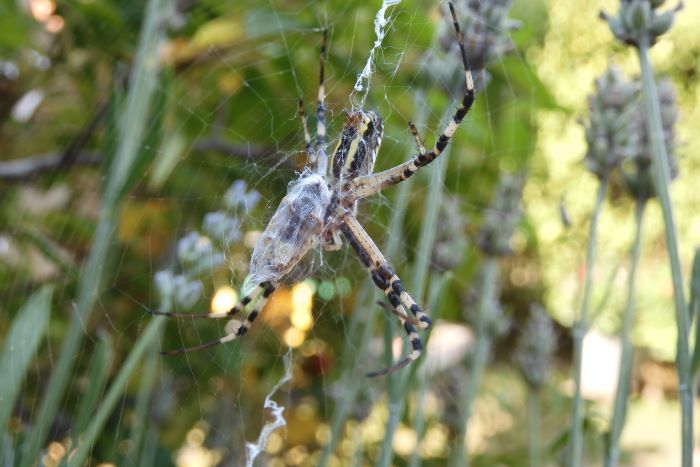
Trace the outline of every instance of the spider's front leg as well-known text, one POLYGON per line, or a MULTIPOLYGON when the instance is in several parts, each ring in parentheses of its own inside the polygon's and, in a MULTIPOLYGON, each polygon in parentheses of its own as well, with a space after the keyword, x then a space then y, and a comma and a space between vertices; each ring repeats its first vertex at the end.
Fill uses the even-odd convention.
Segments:
POLYGON ((375 285, 385 293, 395 313, 403 324, 411 345, 411 351, 409 355, 391 367, 383 370, 367 373, 371 377, 383 375, 395 372, 417 359, 423 351, 423 344, 414 325, 425 330, 432 324, 431 320, 404 289, 398 276, 393 272, 379 249, 354 216, 348 214, 343 218, 340 229, 355 250, 364 266, 368 271, 375 285), (407 314, 405 308, 409 308, 416 319, 410 318, 407 314))
POLYGON ((421 140, 413 123, 409 123, 411 131, 416 141, 419 153, 416 157, 397 166, 379 173, 358 177, 349 182, 346 188, 352 195, 351 201, 368 197, 402 181, 410 177, 423 167, 427 166, 442 154, 448 143, 471 108, 475 99, 475 93, 472 75, 467 62, 466 53, 463 42, 463 35, 458 23, 453 5, 449 3, 451 13, 460 49, 466 84, 465 91, 460 105, 455 112, 451 120, 439 137, 434 147, 430 152, 426 152, 421 140))

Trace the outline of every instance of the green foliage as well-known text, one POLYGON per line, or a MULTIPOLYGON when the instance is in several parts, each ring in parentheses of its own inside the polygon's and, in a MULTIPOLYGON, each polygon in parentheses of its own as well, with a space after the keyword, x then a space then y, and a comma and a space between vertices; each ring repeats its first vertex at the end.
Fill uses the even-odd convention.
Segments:
MULTIPOLYGON (((185 320, 166 325, 145 312, 156 307, 152 273, 173 266, 177 273, 176 240, 202 225, 202 216, 218 207, 231 181, 243 179, 262 194, 263 206, 243 218, 244 243, 225 252, 226 265, 201 269, 205 295, 193 308, 204 313, 220 286, 243 284, 252 241, 306 160, 296 101, 302 96, 312 124, 316 97, 321 29, 329 28, 327 76, 329 135, 336 138, 356 78, 373 43, 376 2, 211 0, 195 2, 59 1, 54 13, 65 21, 61 32, 51 33, 22 6, 0 6, 0 52, 19 67, 18 80, 0 74, 0 150, 4 158, 21 161, 44 154, 64 158, 61 165, 12 180, 3 179, 4 159, 0 164, 0 236, 0 335, 4 348, 16 348, 11 361, 4 350, 0 367, 10 365, 18 375, 0 389, 0 421, 20 457, 6 451, 0 462, 35 464, 53 441, 73 456, 71 464, 169 465, 193 438, 225 465, 240 465, 246 439, 254 439, 265 421, 262 400, 280 372, 285 345, 285 288, 263 322, 242 342, 176 358, 161 357, 157 351, 217 338, 224 326, 185 320), (29 120, 18 122, 10 112, 21 96, 31 90, 43 90, 44 98, 29 120), (46 334, 52 352, 37 352, 46 334), (50 302, 56 311, 47 325, 50 302)), ((559 320, 558 334, 568 334, 566 314, 574 301, 571 285, 581 272, 585 229, 581 228, 593 188, 581 165, 583 132, 575 122, 584 105, 577 92, 586 93, 611 49, 591 22, 600 5, 577 3, 576 24, 563 31, 561 7, 550 3, 519 1, 511 11, 522 27, 499 26, 511 54, 496 53, 474 108, 450 144, 450 157, 360 207, 359 217, 414 296, 439 320, 461 329, 479 306, 470 290, 485 260, 474 243, 487 220, 496 184, 506 174, 528 172, 523 219, 503 243, 515 253, 497 264, 503 288, 494 298, 515 324, 511 333, 474 358, 467 348, 447 370, 426 368, 428 360, 388 379, 366 380, 363 373, 391 362, 393 339, 404 332, 375 302, 382 297, 351 253, 324 253, 321 268, 312 276, 318 284, 352 283, 347 293, 314 293, 314 325, 295 354, 290 396, 280 395, 290 427, 267 456, 283 463, 303 451, 307 465, 338 460, 343 464, 444 465, 469 418, 472 465, 522 465, 527 454, 526 389, 510 367, 512 348, 532 301, 542 301, 559 320), (452 273, 436 262, 436 244, 444 240, 441 233, 464 239, 452 256, 452 273), (556 206, 565 190, 573 213, 571 230, 557 227, 556 206), (446 214, 437 208, 448 193, 458 208, 446 214), (401 450, 407 432, 419 434, 413 451, 401 450), (460 222, 445 222, 444 215, 459 216, 460 222), (465 392, 466 381, 479 381, 465 392)), ((378 53, 367 105, 384 116, 385 136, 376 171, 394 166, 417 152, 405 124, 415 120, 428 147, 433 145, 462 91, 463 74, 443 65, 426 67, 428 57, 444 53, 439 35, 453 26, 443 16, 446 4, 405 0, 393 10, 389 33, 378 53)), ((609 271, 622 262, 630 241, 629 205, 619 201, 612 187, 611 207, 619 217, 601 217, 599 271, 593 270, 592 325, 611 326, 620 304, 619 283, 609 271)), ((541 460, 558 464, 570 438, 566 426, 571 398, 562 379, 570 366, 564 344, 558 367, 541 391, 541 460)), ((640 325, 655 329, 669 324, 665 277, 656 250, 640 260, 640 282, 651 276, 659 288, 640 286, 640 301, 660 312, 641 315, 640 325)), ((584 400, 580 418, 587 451, 596 459, 601 453, 599 404, 584 400)), ((694 44, 664 59, 675 80, 676 54, 685 54, 687 84, 679 104, 695 96, 697 77, 692 71, 694 44)), ((696 259, 691 286, 690 314, 700 339, 700 261, 696 259)), ((675 193, 687 202, 679 217, 686 232, 695 228, 694 201, 687 186, 675 193)), ((650 220, 649 242, 659 243, 660 232, 650 220)), ((695 381, 700 360, 697 343, 691 360, 695 381)), ((456 50, 450 50, 445 63, 460 65, 456 50)))
POLYGON ((0 357, 0 371, 3 376, 3 383, 0 387, 0 427, 3 441, 0 445, 0 459, 4 464, 7 459, 13 459, 15 455, 11 452, 4 452, 4 448, 12 444, 12 436, 7 430, 7 424, 14 407, 29 365, 37 353, 39 346, 45 335, 49 320, 53 290, 52 286, 46 285, 32 295, 18 313, 9 330, 0 357))

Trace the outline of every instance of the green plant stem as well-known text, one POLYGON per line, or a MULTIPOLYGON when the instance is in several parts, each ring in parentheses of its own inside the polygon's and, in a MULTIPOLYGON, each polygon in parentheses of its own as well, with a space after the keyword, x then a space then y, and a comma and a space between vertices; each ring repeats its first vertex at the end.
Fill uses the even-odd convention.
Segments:
POLYGON ((528 458, 530 467, 539 467, 541 464, 541 445, 540 441, 541 433, 541 389, 528 386, 528 393, 527 397, 528 411, 528 418, 527 422, 528 428, 528 458))
POLYGON ((700 345, 697 344, 700 342, 700 247, 696 247, 693 262, 691 277, 691 293, 689 305, 691 320, 695 319, 694 326, 695 336, 691 366, 691 381, 698 383, 698 372, 700 369, 700 345))
POLYGON ((140 38, 136 60, 131 79, 131 85, 125 107, 120 114, 120 139, 118 149, 109 171, 98 223, 89 257, 79 283, 77 303, 53 373, 49 381, 32 430, 22 451, 22 467, 29 467, 37 463, 39 452, 48 434, 73 371, 76 355, 82 340, 85 324, 88 320, 98 297, 104 277, 106 259, 111 246, 117 223, 118 206, 131 171, 137 161, 138 149, 145 130, 151 98, 156 85, 159 45, 163 32, 159 22, 163 19, 159 14, 163 0, 151 0, 148 4, 140 38))
POLYGON ((152 350, 157 342, 160 330, 165 322, 165 317, 155 317, 150 321, 143 334, 138 340, 122 366, 117 376, 107 392, 103 402, 94 416, 92 422, 81 439, 74 453, 69 456, 68 466, 75 467, 84 465, 92 449, 95 442, 117 403, 123 396, 123 392, 132 374, 141 362, 145 353, 152 350))
POLYGON ((662 208, 665 229, 666 245, 668 251, 673 284, 677 334, 677 349, 676 364, 678 373, 682 423, 682 467, 691 467, 693 463, 693 407, 694 391, 690 380, 691 374, 689 340, 690 323, 684 295, 684 287, 672 204, 669 189, 671 179, 667 151, 663 137, 663 130, 655 81, 648 54, 649 45, 645 36, 640 42, 638 49, 643 87, 643 102, 647 133, 653 155, 652 168, 654 187, 662 208))
POLYGON ((567 466, 572 467, 580 467, 583 443, 582 439, 583 431, 583 403, 581 395, 581 376, 583 341, 585 335, 588 329, 588 316, 593 279, 593 275, 596 253, 597 228, 599 216, 605 198, 607 186, 607 179, 601 178, 598 187, 595 204, 591 217, 586 256, 586 268, 584 284, 584 289, 580 313, 573 327, 573 340, 574 344, 573 355, 573 368, 574 392, 571 421, 571 433, 568 451, 568 459, 567 466))
POLYGON ((466 446, 469 422, 472 412, 473 403, 478 393, 483 373, 489 358, 492 340, 487 325, 487 319, 491 306, 498 301, 497 292, 500 273, 498 257, 488 255, 482 267, 482 276, 475 328, 475 336, 476 342, 474 352, 471 358, 466 384, 460 396, 461 406, 459 422, 455 445, 449 464, 454 467, 467 467, 470 462, 468 450, 466 446))
POLYGON ((637 201, 636 208, 636 227, 634 240, 631 252, 631 263, 628 278, 627 300, 623 315, 623 323, 620 337, 622 346, 617 387, 605 461, 605 467, 613 467, 618 465, 619 459, 619 441, 626 417, 630 388, 633 357, 633 347, 631 343, 631 332, 634 320, 636 274, 641 250, 642 226, 646 199, 637 201))
MULTIPOLYGON (((429 191, 422 220, 422 225, 417 248, 410 289, 414 299, 418 303, 424 303, 426 285, 438 223, 439 208, 442 199, 445 175, 449 158, 449 145, 441 156, 431 166, 429 191)), ((405 389, 411 386, 407 383, 416 368, 410 368, 390 375, 389 386, 389 417, 386 425, 384 438, 381 445, 379 457, 375 465, 379 467, 389 467, 392 462, 394 453, 392 445, 393 438, 404 410, 407 400, 412 392, 405 389)))

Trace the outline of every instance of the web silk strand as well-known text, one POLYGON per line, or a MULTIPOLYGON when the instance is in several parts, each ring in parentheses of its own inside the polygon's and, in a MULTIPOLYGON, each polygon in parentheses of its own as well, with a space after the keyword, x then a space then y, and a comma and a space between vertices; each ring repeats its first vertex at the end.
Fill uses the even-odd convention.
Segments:
POLYGON ((362 71, 358 76, 350 97, 353 109, 363 109, 370 87, 371 78, 373 71, 374 56, 377 49, 381 47, 384 38, 388 30, 389 18, 386 17, 387 8, 400 4, 402 0, 383 0, 382 4, 375 17, 374 22, 374 28, 376 39, 367 59, 366 63, 362 71))

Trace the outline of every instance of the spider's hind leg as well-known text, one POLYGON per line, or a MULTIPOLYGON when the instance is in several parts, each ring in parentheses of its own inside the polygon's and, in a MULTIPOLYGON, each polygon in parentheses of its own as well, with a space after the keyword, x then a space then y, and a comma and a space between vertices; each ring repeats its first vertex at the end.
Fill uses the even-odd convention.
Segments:
POLYGON ((151 314, 156 315, 165 316, 173 318, 215 319, 229 319, 245 309, 245 307, 255 300, 265 291, 268 284, 266 283, 261 283, 253 288, 248 294, 243 297, 232 307, 224 313, 180 313, 157 311, 152 311, 151 314))
POLYGON ((411 348, 409 355, 391 367, 386 369, 367 374, 371 377, 393 373, 419 358, 423 350, 423 344, 414 326, 424 329, 428 328, 432 323, 430 319, 404 289, 399 278, 391 269, 381 252, 354 216, 348 215, 344 219, 339 228, 355 250, 364 266, 368 271, 375 285, 385 293, 394 313, 398 316, 407 334, 411 348), (415 319, 410 318, 407 314, 406 307, 411 311, 415 319))
POLYGON ((247 295, 240 300, 238 304, 231 308, 228 312, 219 314, 182 314, 158 312, 153 314, 165 315, 171 317, 185 317, 200 318, 221 319, 230 318, 237 313, 242 310, 250 303, 257 298, 257 300, 241 326, 235 331, 215 340, 191 347, 171 350, 161 352, 161 355, 173 355, 208 348, 235 340, 244 335, 250 328, 255 320, 262 310, 276 288, 271 282, 263 282, 257 286, 247 295))

